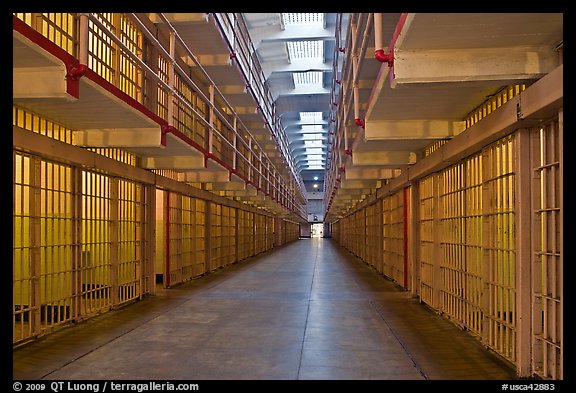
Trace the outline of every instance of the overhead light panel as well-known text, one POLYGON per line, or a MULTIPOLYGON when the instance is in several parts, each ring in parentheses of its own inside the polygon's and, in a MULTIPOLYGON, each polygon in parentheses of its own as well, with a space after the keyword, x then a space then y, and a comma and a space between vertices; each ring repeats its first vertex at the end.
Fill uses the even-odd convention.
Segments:
POLYGON ((282 13, 282 21, 285 26, 294 25, 324 25, 324 13, 282 13))

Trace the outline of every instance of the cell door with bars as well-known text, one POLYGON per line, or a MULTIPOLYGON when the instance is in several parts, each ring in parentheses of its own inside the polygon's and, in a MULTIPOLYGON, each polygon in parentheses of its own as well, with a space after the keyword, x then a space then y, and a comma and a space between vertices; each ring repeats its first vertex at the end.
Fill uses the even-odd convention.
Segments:
POLYGON ((532 368, 534 373, 542 378, 563 379, 563 373, 563 272, 563 224, 562 217, 563 195, 562 155, 563 145, 562 111, 560 117, 548 122, 540 127, 531 130, 532 190, 531 194, 532 206, 532 329, 532 368))

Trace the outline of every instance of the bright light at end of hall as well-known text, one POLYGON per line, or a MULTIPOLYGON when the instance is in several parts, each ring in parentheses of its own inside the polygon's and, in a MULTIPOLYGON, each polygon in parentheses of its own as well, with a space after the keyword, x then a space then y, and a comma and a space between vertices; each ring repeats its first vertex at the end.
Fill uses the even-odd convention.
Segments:
POLYGON ((318 188, 318 184, 314 184, 313 186, 315 189, 318 188))

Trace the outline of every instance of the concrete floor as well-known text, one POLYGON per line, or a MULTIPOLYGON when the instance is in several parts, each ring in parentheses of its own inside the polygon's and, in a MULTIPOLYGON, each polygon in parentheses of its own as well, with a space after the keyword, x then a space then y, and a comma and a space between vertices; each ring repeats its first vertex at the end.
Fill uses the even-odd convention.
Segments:
POLYGON ((303 239, 281 248, 235 265, 169 290, 160 290, 157 295, 59 331, 37 342, 13 351, 13 379, 82 380, 160 380, 297 380, 373 379, 386 380, 492 380, 515 379, 514 369, 495 354, 487 350, 474 338, 431 310, 328 239, 303 239))

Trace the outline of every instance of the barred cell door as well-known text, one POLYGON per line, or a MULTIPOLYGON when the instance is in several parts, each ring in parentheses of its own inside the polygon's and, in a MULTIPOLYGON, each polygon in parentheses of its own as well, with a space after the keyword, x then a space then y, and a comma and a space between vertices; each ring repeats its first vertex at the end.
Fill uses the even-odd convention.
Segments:
POLYGON ((562 111, 559 117, 531 131, 532 191, 531 195, 532 205, 532 345, 532 372, 542 378, 563 379, 563 314, 563 256, 561 252, 563 245, 563 229, 562 216, 563 194, 562 156, 563 144, 562 111))

